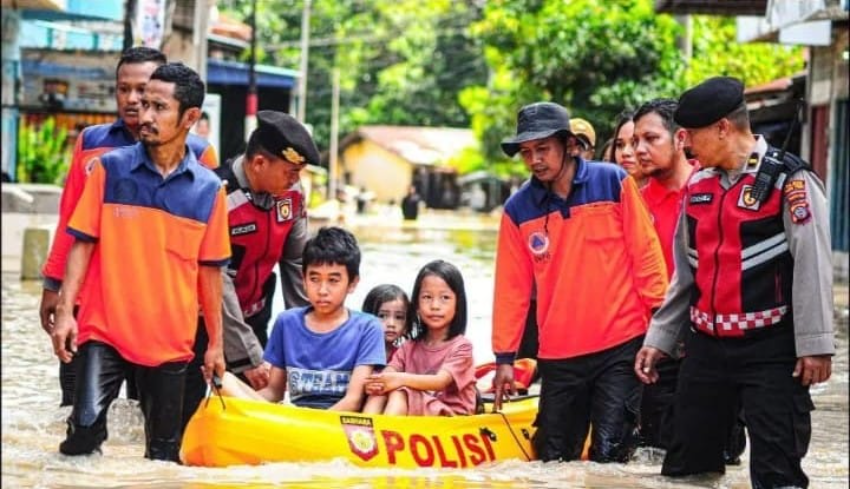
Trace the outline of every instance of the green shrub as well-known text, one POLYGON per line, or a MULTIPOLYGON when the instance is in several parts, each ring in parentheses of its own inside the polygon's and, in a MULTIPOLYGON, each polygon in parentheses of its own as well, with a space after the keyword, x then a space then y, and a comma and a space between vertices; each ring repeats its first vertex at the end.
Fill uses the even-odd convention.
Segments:
POLYGON ((45 120, 40 126, 33 124, 21 124, 18 136, 17 182, 24 183, 38 183, 61 184, 60 180, 65 176, 70 158, 67 142, 67 130, 61 127, 57 128, 53 116, 45 120))

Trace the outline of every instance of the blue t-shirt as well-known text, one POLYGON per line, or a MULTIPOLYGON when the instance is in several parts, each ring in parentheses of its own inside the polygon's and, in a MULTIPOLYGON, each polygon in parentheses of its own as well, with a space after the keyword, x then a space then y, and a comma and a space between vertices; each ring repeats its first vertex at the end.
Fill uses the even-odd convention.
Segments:
POLYGON ((354 368, 361 365, 385 366, 386 360, 382 325, 378 319, 371 315, 349 310, 349 319, 334 330, 326 333, 316 333, 306 327, 305 315, 313 308, 311 306, 286 310, 277 317, 263 357, 273 366, 287 370, 287 387, 293 404, 304 407, 319 408, 328 408, 344 397, 354 368))

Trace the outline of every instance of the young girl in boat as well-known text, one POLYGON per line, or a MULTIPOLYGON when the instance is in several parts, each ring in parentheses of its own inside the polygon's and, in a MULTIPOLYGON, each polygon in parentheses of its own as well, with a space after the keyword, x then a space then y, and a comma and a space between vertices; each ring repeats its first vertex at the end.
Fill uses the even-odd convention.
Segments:
POLYGON ((467 319, 467 303, 462 275, 456 267, 446 261, 439 260, 426 264, 418 274, 414 285, 412 314, 416 317, 410 340, 403 344, 383 371, 367 378, 365 390, 369 396, 363 413, 397 415, 464 415, 474 413, 476 401, 475 382, 471 342, 464 336, 467 319))
POLYGON ((384 327, 384 337, 387 361, 389 362, 402 343, 410 334, 412 323, 412 315, 409 311, 410 303, 408 296, 400 287, 389 284, 382 284, 371 289, 364 300, 361 312, 373 314, 380 319, 384 327))

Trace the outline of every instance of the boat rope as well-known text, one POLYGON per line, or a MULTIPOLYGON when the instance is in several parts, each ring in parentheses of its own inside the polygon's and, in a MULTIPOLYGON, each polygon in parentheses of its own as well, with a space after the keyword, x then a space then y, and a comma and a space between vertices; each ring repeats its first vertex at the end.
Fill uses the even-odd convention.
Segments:
POLYGON ((204 408, 208 407, 210 399, 213 393, 217 395, 220 400, 222 407, 222 411, 226 410, 226 406, 221 392, 222 383, 221 379, 218 375, 214 373, 211 384, 211 389, 208 391, 204 408))
POLYGON ((527 461, 531 461, 532 459, 528 452, 525 449, 514 431, 512 426, 507 417, 502 411, 495 412, 500 415, 503 419, 509 431, 513 437, 517 445, 523 453, 527 461))

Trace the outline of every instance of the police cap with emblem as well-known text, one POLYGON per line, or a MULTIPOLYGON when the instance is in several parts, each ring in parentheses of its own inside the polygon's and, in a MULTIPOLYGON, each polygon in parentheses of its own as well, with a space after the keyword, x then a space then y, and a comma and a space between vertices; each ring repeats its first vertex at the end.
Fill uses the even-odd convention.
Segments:
POLYGON ((561 133, 572 135, 569 116, 567 110, 561 105, 550 102, 538 102, 522 107, 517 115, 517 123, 516 136, 504 140, 501 144, 502 149, 508 156, 512 157, 519 151, 521 143, 534 140, 546 138, 561 133))
POLYGON ((677 109, 674 114, 674 121, 683 128, 701 128, 711 125, 727 115, 744 103, 744 85, 739 79, 728 77, 715 77, 706 80, 694 87, 686 91, 680 96, 677 109))
POLYGON ((320 160, 319 152, 314 141, 305 127, 293 117, 283 112, 267 110, 257 112, 257 127, 252 134, 248 146, 252 147, 252 142, 256 143, 264 150, 272 155, 286 160, 294 164, 307 164, 318 165, 320 160))

